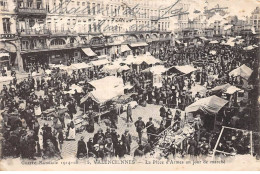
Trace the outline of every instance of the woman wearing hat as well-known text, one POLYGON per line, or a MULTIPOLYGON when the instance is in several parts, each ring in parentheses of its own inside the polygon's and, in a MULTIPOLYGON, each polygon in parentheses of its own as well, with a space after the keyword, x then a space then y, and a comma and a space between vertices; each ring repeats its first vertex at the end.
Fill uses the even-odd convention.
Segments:
POLYGON ((87 155, 87 151, 86 144, 84 141, 84 137, 82 135, 79 141, 78 140, 77 153, 77 158, 82 158, 86 156, 87 155))

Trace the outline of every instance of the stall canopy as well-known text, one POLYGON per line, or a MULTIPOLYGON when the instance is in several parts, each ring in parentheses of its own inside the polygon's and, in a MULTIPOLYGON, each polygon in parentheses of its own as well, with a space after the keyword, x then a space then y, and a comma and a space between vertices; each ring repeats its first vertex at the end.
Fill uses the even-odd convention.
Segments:
POLYGON ((90 98, 97 103, 102 104, 108 101, 110 101, 124 94, 124 88, 120 87, 115 87, 117 88, 110 89, 96 90, 89 93, 88 95, 81 99, 81 103, 83 103, 89 98, 90 98), (104 94, 105 92, 105 96, 104 94))
POLYGON ((228 103, 228 101, 218 97, 214 95, 206 98, 203 98, 188 106, 185 110, 187 112, 191 112, 202 111, 207 114, 217 114, 222 107, 228 103))
POLYGON ((135 64, 139 65, 143 63, 144 62, 148 64, 149 65, 154 64, 162 62, 154 57, 155 56, 149 55, 140 55, 133 57, 135 56, 129 55, 125 61, 123 62, 129 65, 131 64, 135 64))
POLYGON ((88 64, 87 64, 83 62, 84 63, 78 63, 70 65, 70 68, 73 69, 84 69, 89 68, 92 66, 88 64))
POLYGON ((82 48, 82 50, 86 55, 90 57, 97 56, 96 53, 95 53, 90 49, 92 48, 82 48))
POLYGON ((213 92, 220 92, 218 91, 224 92, 231 86, 228 82, 227 84, 222 84, 224 85, 217 86, 210 90, 213 92))
POLYGON ((230 86, 230 88, 229 86, 225 92, 227 94, 234 94, 236 92, 241 91, 243 90, 234 86, 230 86))
POLYGON ((150 72, 154 74, 161 74, 167 71, 169 69, 166 68, 162 65, 158 65, 156 66, 150 67, 141 71, 142 72, 147 72, 145 73, 150 72))
POLYGON ((256 47, 252 45, 246 47, 245 47, 242 49, 247 51, 255 49, 256 47))
POLYGON ((182 43, 178 40, 175 40, 176 43, 180 44, 182 43))
POLYGON ((130 51, 132 50, 126 45, 121 45, 121 52, 130 51))
POLYGON ((211 44, 216 44, 220 43, 216 40, 208 42, 211 44))
POLYGON ((100 89, 105 89, 105 88, 109 89, 114 88, 118 86, 123 85, 123 81, 122 78, 118 78, 114 76, 108 76, 101 79, 95 80, 94 80, 90 82, 88 82, 89 84, 97 90, 100 89))
POLYGON ((102 71, 110 73, 114 73, 115 75, 116 72, 120 72, 128 70, 130 70, 130 68, 126 65, 122 66, 119 64, 113 64, 111 65, 105 65, 102 69, 102 71))
POLYGON ((192 86, 190 91, 192 92, 192 96, 195 97, 195 95, 199 92, 200 95, 205 96, 207 91, 207 88, 201 85, 196 84, 195 86, 192 86))
POLYGON ((94 66, 98 66, 105 65, 111 63, 106 59, 100 59, 102 60, 91 61, 90 64, 94 66))
POLYGON ((207 41, 208 39, 204 37, 200 37, 200 39, 203 39, 201 40, 207 41))
POLYGON ((243 65, 233 70, 229 73, 229 76, 233 76, 237 77, 235 76, 240 76, 245 79, 248 80, 248 79, 251 75, 253 71, 248 67, 244 64, 243 65))
POLYGON ((0 51, 0 57, 6 57, 7 56, 8 58, 9 54, 10 53, 1 53, 0 51))
POLYGON ((131 43, 130 46, 133 47, 147 46, 149 45, 145 42, 137 42, 135 43, 131 43))
POLYGON ((174 66, 168 69, 168 72, 175 73, 188 74, 192 72, 198 70, 196 69, 190 65, 185 65, 183 66, 174 66))

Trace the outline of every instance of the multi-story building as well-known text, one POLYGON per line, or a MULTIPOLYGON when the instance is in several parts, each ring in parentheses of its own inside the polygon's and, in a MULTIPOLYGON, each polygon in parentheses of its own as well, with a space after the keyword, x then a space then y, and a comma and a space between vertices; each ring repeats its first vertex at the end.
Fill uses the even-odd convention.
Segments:
POLYGON ((16 30, 16 19, 15 6, 15 2, 13 1, 5 0, 1 0, 0 3, 0 24, 1 22, 0 29, 0 69, 5 68, 10 69, 10 67, 18 63, 18 60, 16 59, 17 45, 20 45, 16 42, 18 41, 16 30))
MULTIPOLYGON (((65 63, 69 60, 76 61, 85 61, 85 58, 89 58, 96 54, 99 55, 106 55, 115 56, 121 54, 121 45, 127 45, 135 52, 139 52, 145 48, 147 49, 147 42, 151 45, 158 45, 171 42, 170 22, 169 17, 164 17, 170 14, 170 11, 165 10, 165 7, 154 3, 159 1, 142 1, 120 0, 100 1, 102 0, 23 0, 11 1, 3 0, 1 12, 3 27, 0 34, 11 33, 10 37, 14 40, 16 62, 19 64, 19 69, 23 69, 23 65, 31 62, 46 63, 65 63), (7 7, 13 7, 8 12, 4 11, 7 7)), ((3 40, 2 44, 6 44, 6 40, 3 40)))
POLYGON ((257 8, 251 13, 250 19, 249 17, 249 22, 254 28, 255 32, 259 34, 260 30, 260 9, 259 7, 255 7, 257 8))

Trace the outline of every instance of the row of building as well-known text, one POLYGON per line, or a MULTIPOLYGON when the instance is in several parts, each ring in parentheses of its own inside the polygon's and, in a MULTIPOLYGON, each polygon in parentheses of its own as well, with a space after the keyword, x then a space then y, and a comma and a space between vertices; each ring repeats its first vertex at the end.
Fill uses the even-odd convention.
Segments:
POLYGON ((218 7, 201 11, 196 10, 191 12, 190 8, 192 4, 190 0, 174 1, 160 0, 143 1, 135 0, 109 0, 105 1, 97 0, 0 0, 0 35, 0 58, 0 67, 16 67, 21 71, 28 63, 65 63, 69 60, 75 62, 88 60, 93 58, 93 55, 108 55, 111 57, 116 57, 122 55, 129 47, 136 55, 143 49, 153 49, 153 51, 158 52, 161 46, 167 44, 174 44, 174 38, 186 42, 195 37, 204 37, 211 38, 217 35, 238 35, 245 31, 251 31, 252 26, 259 31, 259 7, 254 11, 248 21, 239 20, 234 17, 230 17, 224 25, 220 21, 216 20, 209 25, 208 20, 214 13, 226 13, 227 7, 218 7))
POLYGON ((159 16, 167 13, 158 5, 158 1, 145 1, 119 0, 110 0, 106 1, 96 0, 16 0, 0 0, 0 11, 1 15, 0 22, 3 25, 0 27, 1 51, 2 55, 7 55, 6 51, 11 55, 1 62, 2 67, 9 63, 9 67, 17 65, 20 70, 24 69, 24 65, 32 62, 45 63, 54 63, 61 62, 66 63, 67 60, 77 61, 83 57, 88 57, 90 53, 84 52, 82 48, 88 48, 98 55, 105 55, 116 56, 121 54, 121 45, 124 44, 130 46, 134 43, 133 47, 142 47, 147 45, 147 42, 167 42, 171 41, 170 21, 168 17, 159 19, 159 16))

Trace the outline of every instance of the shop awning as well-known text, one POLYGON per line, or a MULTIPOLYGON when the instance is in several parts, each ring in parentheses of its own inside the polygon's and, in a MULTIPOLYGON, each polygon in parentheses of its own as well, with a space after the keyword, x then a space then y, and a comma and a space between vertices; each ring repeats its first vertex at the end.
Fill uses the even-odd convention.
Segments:
POLYGON ((0 57, 4 57, 7 56, 8 58, 9 54, 10 53, 0 53, 0 57))
POLYGON ((237 77, 235 76, 240 76, 245 79, 247 80, 251 75, 253 71, 248 67, 244 64, 243 65, 235 69, 229 73, 229 76, 233 76, 237 77))
POLYGON ((92 64, 94 66, 99 66, 111 63, 106 59, 102 59, 102 60, 91 61, 90 64, 92 64))
POLYGON ((147 46, 149 45, 145 42, 138 42, 134 43, 131 43, 130 46, 132 47, 136 47, 147 46))
POLYGON ((222 107, 228 103, 228 101, 214 95, 206 98, 203 98, 199 100, 185 108, 185 111, 188 112, 195 112, 200 110, 207 114, 217 114, 222 107))
POLYGON ((130 51, 132 50, 126 45, 121 45, 121 52, 130 51))
POLYGON ((86 55, 90 57, 97 56, 96 53, 95 53, 89 48, 82 48, 82 50, 86 55))

